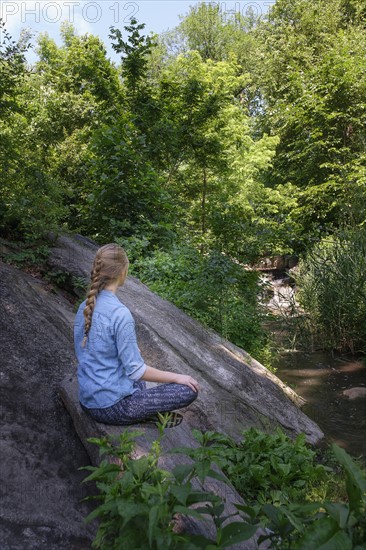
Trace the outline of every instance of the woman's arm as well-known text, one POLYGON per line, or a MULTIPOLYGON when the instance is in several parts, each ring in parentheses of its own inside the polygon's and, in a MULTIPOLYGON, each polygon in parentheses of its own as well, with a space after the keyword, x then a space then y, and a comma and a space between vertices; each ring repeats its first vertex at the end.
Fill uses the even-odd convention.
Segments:
POLYGON ((168 383, 172 383, 183 384, 188 386, 195 391, 198 392, 199 388, 198 382, 190 376, 186 375, 182 375, 166 371, 162 371, 149 366, 147 366, 145 371, 141 379, 142 380, 153 382, 168 383))

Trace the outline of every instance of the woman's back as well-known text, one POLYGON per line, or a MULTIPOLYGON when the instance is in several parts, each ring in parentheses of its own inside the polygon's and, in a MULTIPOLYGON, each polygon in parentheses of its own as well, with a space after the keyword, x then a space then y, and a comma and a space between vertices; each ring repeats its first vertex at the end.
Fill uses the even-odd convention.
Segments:
POLYGON ((137 345, 133 318, 128 308, 122 304, 115 294, 108 290, 101 290, 97 297, 93 313, 93 319, 88 336, 87 343, 83 349, 82 344, 85 328, 84 310, 86 305, 86 300, 80 305, 75 318, 74 331, 74 337, 75 351, 78 361, 79 399, 84 406, 101 408, 110 406, 125 396, 133 393, 133 380, 139 379, 144 371, 144 362, 141 356, 137 345))

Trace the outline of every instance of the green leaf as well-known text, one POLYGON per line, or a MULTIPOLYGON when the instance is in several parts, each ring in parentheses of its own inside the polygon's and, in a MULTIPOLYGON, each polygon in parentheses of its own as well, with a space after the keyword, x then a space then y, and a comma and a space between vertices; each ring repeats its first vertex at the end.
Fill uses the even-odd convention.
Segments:
POLYGON ((142 456, 142 457, 138 459, 131 462, 131 469, 134 475, 135 475, 139 478, 141 478, 145 472, 149 469, 149 464, 148 457, 146 456, 142 456))
POLYGON ((120 498, 118 500, 117 507, 119 516, 123 519, 123 524, 125 524, 132 519, 137 517, 141 517, 148 516, 150 509, 147 503, 136 503, 131 501, 131 500, 120 498))
POLYGON ((221 533, 220 541, 220 545, 224 548, 231 546, 231 545, 239 543, 250 538, 254 535, 257 530, 257 526, 247 524, 243 522, 233 522, 228 525, 222 528, 221 533))
POLYGON ((293 513, 284 506, 281 506, 280 508, 282 512, 288 519, 295 529, 299 531, 299 533, 303 533, 305 529, 305 525, 301 522, 301 519, 296 517, 293 513))
POLYGON ((134 486, 135 484, 134 476, 130 470, 127 470, 119 480, 119 485, 120 483, 121 489, 125 492, 130 492, 134 486))
POLYGON ((243 512, 248 516, 253 519, 257 517, 258 513, 258 510, 257 510, 253 507, 246 505, 238 504, 234 504, 235 507, 239 510, 243 512))
POLYGON ((104 503, 99 506, 94 510, 86 517, 84 521, 88 523, 98 516, 103 516, 107 512, 115 511, 117 508, 116 502, 114 500, 110 500, 110 501, 104 503))
POLYGON ((186 477, 190 474, 194 467, 194 465, 192 464, 180 464, 182 465, 178 465, 173 468, 172 472, 175 478, 178 482, 182 483, 186 477))
MULTIPOLYGON (((330 516, 337 521, 338 524, 341 529, 344 529, 349 522, 350 516, 350 510, 348 505, 341 503, 324 503, 324 507, 330 516)), ((353 519, 355 519, 354 517, 353 515, 353 519)))
POLYGON ((332 445, 333 453, 344 468, 346 473, 346 487, 349 501, 350 509, 358 512, 359 510, 366 491, 366 482, 365 475, 348 453, 334 443, 332 445))
POLYGON ((265 504, 262 509, 262 510, 265 514, 274 524, 278 524, 280 522, 281 518, 281 513, 278 508, 270 504, 265 504))
POLYGON ((366 482, 365 475, 352 458, 346 451, 334 443, 332 445, 332 450, 338 461, 342 464, 346 471, 351 477, 354 483, 362 494, 366 494, 366 482))
POLYGON ((190 494, 192 490, 192 487, 190 483, 189 484, 182 486, 176 485, 172 485, 170 489, 172 493, 182 505, 186 505, 187 499, 190 494))
POLYGON ((345 531, 338 531, 331 539, 318 548, 318 550, 352 550, 353 546, 352 541, 346 533, 345 531))
POLYGON ((121 468, 118 465, 110 463, 103 466, 99 466, 98 468, 95 468, 93 472, 88 476, 81 481, 83 482, 90 481, 92 480, 99 479, 104 476, 103 475, 111 473, 117 473, 121 472, 121 468))
POLYGON ((195 464, 195 468, 196 474, 200 481, 203 482, 207 476, 210 470, 211 462, 206 460, 201 461, 203 462, 199 462, 195 464))
POLYGON ((295 546, 295 550, 308 550, 311 548, 318 550, 352 550, 352 541, 344 531, 340 530, 336 521, 332 518, 323 517, 310 525, 305 534, 295 546))
POLYGON ((298 480, 292 484, 294 485, 292 486, 299 488, 304 487, 306 484, 305 480, 298 480))
POLYGON ((149 516, 149 525, 148 530, 149 544, 151 548, 152 546, 154 531, 159 519, 159 506, 154 506, 150 509, 149 516))
POLYGON ((281 473, 286 476, 290 473, 291 469, 291 465, 290 464, 278 463, 277 465, 278 471, 279 469, 281 473))
MULTIPOLYGON (((207 434, 202 434, 204 433, 197 429, 193 429, 192 432, 193 437, 202 445, 204 443, 205 435, 207 434)), ((214 432, 209 432, 212 433, 214 432)))

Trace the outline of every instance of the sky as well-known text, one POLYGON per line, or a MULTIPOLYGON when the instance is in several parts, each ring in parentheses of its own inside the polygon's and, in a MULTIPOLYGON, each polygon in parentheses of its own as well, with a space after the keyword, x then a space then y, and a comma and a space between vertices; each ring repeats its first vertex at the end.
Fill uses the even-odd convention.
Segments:
MULTIPOLYGON (((61 22, 66 20, 73 24, 78 35, 87 33, 99 36, 107 48, 110 59, 117 60, 110 46, 109 27, 114 26, 123 30, 124 26, 129 24, 132 17, 136 18, 139 23, 145 23, 144 33, 149 34, 153 32, 160 33, 179 25, 180 17, 188 14, 190 6, 200 3, 194 0, 134 0, 130 1, 106 0, 91 1, 87 0, 0 0, 0 17, 5 23, 5 27, 16 41, 19 37, 22 28, 32 30, 34 44, 39 33, 46 32, 60 44, 59 30, 61 22)), ((244 16, 249 8, 260 14, 266 13, 275 0, 258 0, 254 1, 234 0, 217 1, 205 2, 219 6, 220 11, 224 14, 239 12, 244 16)), ((26 57, 31 64, 37 59, 35 53, 30 52, 26 57)))

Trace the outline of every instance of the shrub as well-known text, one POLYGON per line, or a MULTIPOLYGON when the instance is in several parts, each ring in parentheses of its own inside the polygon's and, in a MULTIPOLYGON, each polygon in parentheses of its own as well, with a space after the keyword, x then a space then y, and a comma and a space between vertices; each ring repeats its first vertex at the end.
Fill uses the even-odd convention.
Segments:
POLYGON ((366 531, 366 480, 365 471, 341 448, 333 443, 332 451, 338 463, 342 466, 345 476, 347 496, 347 502, 314 502, 306 504, 291 503, 281 506, 270 504, 263 505, 258 515, 252 510, 252 517, 262 517, 262 523, 270 530, 268 535, 261 537, 259 541, 269 539, 271 543, 270 548, 275 548, 281 550, 296 548, 296 550, 323 549, 361 550, 365 549, 366 531))
POLYGON ((251 538, 257 529, 257 525, 235 521, 223 526, 228 517, 223 515, 224 503, 221 498, 209 491, 195 489, 191 480, 198 478, 203 482, 206 477, 225 479, 211 468, 211 461, 203 461, 209 466, 203 470, 201 463, 182 464, 175 467, 171 473, 158 467, 158 462, 161 450, 160 443, 164 428, 164 423, 159 427, 160 437, 152 443, 149 454, 136 459, 130 457, 135 445, 134 439, 143 432, 125 432, 120 435, 118 445, 113 445, 112 438, 90 438, 89 441, 99 445, 101 454, 119 459, 120 465, 103 460, 98 467, 91 466, 81 467, 92 472, 82 482, 95 481, 100 495, 84 498, 101 500, 101 504, 87 516, 87 523, 98 516, 100 520, 98 531, 92 547, 104 550, 136 550, 145 549, 163 550, 185 548, 192 550, 203 548, 217 548, 223 549, 251 538), (190 515, 205 522, 210 515, 216 527, 216 540, 209 539, 202 535, 180 534, 174 531, 174 519, 177 514, 190 515), (191 509, 191 504, 200 505, 191 509))
MULTIPOLYGON (((305 443, 303 434, 292 443, 280 430, 272 437, 253 429, 245 432, 245 439, 238 444, 223 434, 216 432, 192 430, 200 446, 192 448, 176 448, 170 452, 191 458, 190 462, 177 465, 171 472, 160 469, 158 465, 164 428, 164 422, 159 428, 160 436, 152 444, 149 454, 136 459, 130 458, 135 446, 135 438, 143 432, 127 431, 120 434, 116 446, 111 436, 100 439, 90 437, 89 441, 100 445, 100 454, 119 459, 119 464, 103 459, 98 467, 88 466, 79 468, 92 471, 82 482, 95 481, 100 494, 84 498, 102 501, 85 520, 100 519, 99 528, 92 546, 104 550, 167 549, 186 548, 192 550, 214 548, 223 549, 249 539, 261 525, 266 530, 257 542, 268 540, 271 548, 306 550, 311 548, 363 550, 366 531, 366 474, 347 453, 336 445, 332 445, 332 451, 338 464, 343 468, 347 495, 344 502, 325 501, 317 502, 305 502, 303 498, 305 488, 327 475, 327 468, 315 464, 315 453, 305 443), (194 478, 204 482, 208 478, 217 479, 227 485, 242 486, 243 496, 252 500, 249 504, 234 504, 239 514, 232 522, 222 525, 231 517, 222 515, 225 509, 223 499, 212 492, 194 489, 194 478), (176 532, 173 525, 177 514, 190 515, 201 521, 211 517, 216 527, 216 539, 176 532), (225 469, 230 478, 224 477, 214 465, 225 469)), ((336 475, 333 470, 327 479, 336 475)))
MULTIPOLYGON (((205 433, 210 442, 212 455, 217 457, 224 472, 247 503, 263 503, 281 504, 295 500, 305 500, 307 495, 311 490, 314 484, 327 480, 327 472, 329 468, 316 462, 316 454, 305 441, 305 434, 299 434, 294 442, 279 429, 272 435, 266 434, 256 429, 252 428, 243 433, 243 438, 239 443, 228 437, 210 432, 205 433)), ((192 451, 191 456, 195 456, 196 451, 192 451)))

